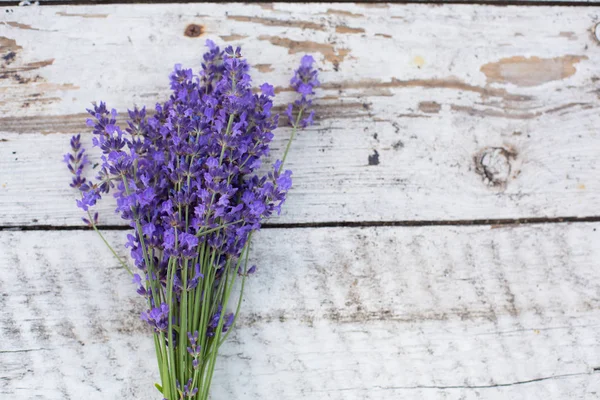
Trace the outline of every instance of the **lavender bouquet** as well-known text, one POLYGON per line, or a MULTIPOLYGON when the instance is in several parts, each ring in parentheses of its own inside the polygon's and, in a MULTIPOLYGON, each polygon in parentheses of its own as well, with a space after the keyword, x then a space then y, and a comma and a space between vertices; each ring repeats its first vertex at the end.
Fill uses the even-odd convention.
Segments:
POLYGON ((264 176, 255 175, 266 155, 279 119, 272 111, 274 88, 265 82, 255 94, 252 89, 248 62, 242 58, 240 48, 220 50, 213 42, 207 41, 208 49, 198 75, 178 64, 170 76, 171 96, 165 103, 156 105, 152 116, 148 115, 145 108, 130 110, 125 130, 116 124, 116 110, 109 111, 104 103, 94 105, 87 123, 93 130, 93 146, 102 149, 101 161, 94 181, 84 178, 84 167, 90 163, 78 135, 71 138, 71 153, 65 155, 65 161, 73 175, 71 186, 81 192, 76 204, 89 215, 83 220, 99 234, 104 242, 132 276, 138 293, 146 298, 147 308, 140 316, 152 329, 161 382, 155 385, 165 399, 207 399, 219 348, 224 342, 238 318, 246 277, 256 270, 254 266, 247 268, 250 238, 265 219, 280 211, 291 184, 291 171, 282 169, 296 131, 312 123, 313 115, 311 98, 318 83, 313 57, 304 56, 290 83, 300 97, 285 110, 293 132, 283 155, 264 176), (133 228, 125 246, 130 247, 135 271, 119 258, 97 228, 98 216, 92 209, 101 197, 111 191, 118 202, 116 210, 133 228), (231 302, 235 281, 241 279, 239 293, 231 302))

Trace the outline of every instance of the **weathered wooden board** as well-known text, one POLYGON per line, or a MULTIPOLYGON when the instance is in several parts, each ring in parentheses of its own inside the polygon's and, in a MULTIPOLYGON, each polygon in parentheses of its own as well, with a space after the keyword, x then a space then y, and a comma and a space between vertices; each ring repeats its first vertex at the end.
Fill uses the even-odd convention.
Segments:
MULTIPOLYGON (((175 62, 197 67, 204 39, 213 38, 220 44, 241 44, 256 67, 254 75, 256 82, 271 81, 281 90, 280 105, 294 98, 287 88, 288 78, 302 54, 309 51, 317 56, 324 85, 319 94, 319 123, 297 139, 288 163, 295 172, 295 188, 280 222, 455 220, 577 216, 597 215, 600 202, 599 166, 600 143, 599 82, 600 48, 594 33, 600 7, 515 7, 335 4, 277 4, 269 5, 167 4, 149 5, 26 7, 4 9, 0 16, 0 225, 71 225, 79 222, 65 168, 58 160, 67 147, 68 133, 86 131, 84 109, 91 101, 103 99, 121 111, 133 104, 151 104, 168 96, 166 77, 175 62)), ((289 131, 281 128, 272 155, 277 156, 289 131)), ((122 223, 105 211, 102 222, 112 224, 122 223)))
MULTIPOLYGON (((337 399, 342 400, 443 399, 596 399, 600 393, 600 373, 593 372, 600 364, 600 223, 522 225, 502 228, 479 227, 268 229, 258 235, 251 255, 259 267, 249 284, 240 327, 222 350, 213 392, 215 399, 337 399)), ((151 340, 138 315, 143 306, 128 277, 92 231, 17 232, 4 231, 0 233, 0 367, 0 397, 15 399, 111 399, 116 398, 159 399, 151 385, 156 378, 151 340)), ((124 239, 124 232, 107 235, 114 244, 124 239)))
MULTIPOLYGON (((561 5, 568 4, 581 5, 598 4, 598 0, 480 0, 476 1, 462 0, 394 0, 387 2, 388 4, 399 3, 403 4, 408 3, 440 4, 453 3, 480 4, 503 5, 542 5, 546 4, 553 5, 561 5)), ((66 4, 81 5, 98 4, 102 4, 103 0, 30 0, 28 5, 26 0, 19 1, 17 0, 0 0, 0 4, 17 5, 26 6, 66 4)), ((147 3, 151 4, 164 3, 177 3, 177 0, 136 0, 135 3, 140 4, 147 3)), ((367 4, 372 7, 385 7, 386 4, 377 0, 365 0, 356 4, 367 4)), ((122 4, 132 3, 131 1, 121 0, 122 4)), ((310 1, 305 1, 302 3, 319 3, 312 0, 310 1)), ((119 4, 114 0, 110 0, 110 4, 119 4)), ((270 3, 259 3, 269 7, 270 3)), ((260 2, 249 2, 252 3, 258 3, 260 2)))

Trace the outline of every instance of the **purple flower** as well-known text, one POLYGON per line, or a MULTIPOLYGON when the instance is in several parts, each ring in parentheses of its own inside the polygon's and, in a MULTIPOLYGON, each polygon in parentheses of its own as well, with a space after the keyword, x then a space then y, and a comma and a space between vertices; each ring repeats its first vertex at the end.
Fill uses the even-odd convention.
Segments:
POLYGON ((183 232, 180 236, 180 245, 182 254, 187 257, 193 257, 196 253, 196 248, 198 244, 198 239, 195 235, 183 232))
POLYGON ((168 327, 169 312, 169 308, 167 304, 162 303, 160 307, 156 307, 152 309, 141 314, 141 319, 147 322, 150 326, 154 328, 155 332, 166 332, 168 327))
MULTIPOLYGON (((217 311, 210 320, 208 325, 207 336, 213 337, 218 326, 221 318, 222 311, 222 307, 223 306, 219 305, 217 311)), ((225 315, 222 327, 222 332, 227 332, 232 325, 234 320, 234 314, 230 313, 225 315)))
POLYGON ((280 190, 286 191, 290 189, 292 185, 292 178, 291 180, 292 171, 288 170, 285 170, 285 172, 277 178, 277 185, 280 190))
POLYGON ((275 95, 273 86, 267 83, 265 83, 259 88, 261 88, 261 92, 266 96, 273 96, 275 95))
POLYGON ((180 394, 180 399, 191 398, 192 398, 197 394, 198 390, 198 387, 194 388, 192 387, 193 381, 191 377, 185 385, 184 384, 183 390, 181 387, 179 382, 177 382, 177 387, 178 391, 180 394))
POLYGON ((300 94, 301 98, 288 105, 286 112, 290 125, 303 128, 313 124, 314 111, 311 110, 312 104, 311 96, 315 94, 314 89, 320 86, 318 79, 318 71, 313 67, 314 59, 311 55, 305 55, 301 60, 300 66, 295 72, 295 74, 290 83, 294 90, 300 94), (300 121, 296 121, 295 115, 300 117, 300 121))
POLYGON ((96 225, 98 225, 98 212, 96 212, 93 214, 93 218, 90 220, 84 217, 83 216, 82 220, 88 227, 92 227, 96 225))
POLYGON ((290 82, 292 86, 296 91, 304 96, 314 94, 313 89, 321 85, 317 77, 318 73, 316 69, 313 69, 314 58, 310 55, 305 55, 301 60, 300 67, 295 72, 294 76, 290 82))
POLYGON ((141 276, 138 274, 134 274, 132 282, 136 284, 138 286, 137 293, 143 296, 147 295, 147 292, 142 282, 141 276))
POLYGON ((233 324, 235 317, 233 313, 229 313, 225 318, 225 320, 223 326, 223 332, 227 332, 231 327, 233 324))
POLYGON ((200 347, 198 343, 199 334, 196 330, 193 334, 190 332, 187 333, 189 344, 188 348, 187 346, 187 351, 190 355, 196 359, 201 355, 200 348, 200 347))
POLYGON ((86 183, 86 179, 82 176, 84 168, 89 162, 85 150, 82 146, 80 140, 80 136, 79 134, 72 137, 70 141, 71 148, 71 152, 64 155, 62 161, 66 163, 69 170, 73 176, 70 186, 81 190, 81 187, 86 183))
POLYGON ((188 282, 188 290, 192 290, 196 288, 199 282, 199 280, 204 278, 204 275, 201 273, 200 264, 196 264, 194 277, 190 280, 188 282))

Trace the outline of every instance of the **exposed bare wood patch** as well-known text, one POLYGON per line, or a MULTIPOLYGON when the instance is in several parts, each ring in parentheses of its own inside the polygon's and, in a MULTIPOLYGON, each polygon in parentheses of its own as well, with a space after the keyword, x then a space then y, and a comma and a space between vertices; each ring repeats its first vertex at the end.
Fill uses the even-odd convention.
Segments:
POLYGON ((17 67, 7 68, 3 68, 0 73, 15 73, 29 71, 45 67, 53 64, 54 59, 44 60, 40 61, 27 63, 17 67))
POLYGON ((343 10, 332 9, 328 9, 325 13, 327 15, 337 15, 347 17, 359 18, 365 16, 362 14, 354 13, 349 11, 343 10))
POLYGON ((333 45, 320 43, 309 41, 297 41, 286 38, 272 36, 262 35, 257 38, 260 40, 268 41, 273 45, 287 48, 289 54, 294 54, 300 52, 318 52, 322 54, 327 61, 340 64, 351 51, 343 48, 335 49, 333 45))
POLYGON ((375 36, 382 37, 390 39, 392 38, 392 35, 380 33, 376 33, 375 36))
POLYGON ((12 39, 5 37, 1 37, 0 35, 0 53, 6 54, 7 53, 12 52, 16 52, 22 49, 22 47, 18 45, 14 39, 12 39))
POLYGON ((482 66, 480 70, 486 75, 488 82, 495 83, 511 83, 520 86, 535 86, 550 82, 564 79, 574 75, 577 71, 575 65, 582 60, 588 59, 588 56, 566 55, 566 56, 551 58, 530 57, 516 56, 502 59, 497 62, 489 63, 482 66))
POLYGON ((254 3, 254 4, 259 6, 261 9, 266 10, 274 10, 274 4, 272 3, 254 3))
POLYGON ((247 38, 249 36, 236 34, 232 34, 230 35, 226 35, 220 36, 221 39, 226 42, 237 41, 247 38))
MULTIPOLYGON (((349 102, 340 102, 328 104, 323 104, 319 105, 320 112, 318 116, 318 120, 325 120, 335 118, 361 118, 368 115, 371 105, 365 102, 349 102)), ((281 109, 282 113, 283 109, 281 109)))
POLYGON ((517 108, 515 109, 509 107, 493 108, 477 108, 473 106, 465 106, 453 104, 450 105, 451 110, 466 113, 473 116, 492 117, 496 117, 512 119, 531 119, 539 117, 546 114, 550 114, 568 110, 578 107, 582 109, 590 109, 594 107, 590 104, 573 102, 575 103, 571 103, 565 104, 542 111, 535 111, 525 112, 517 108))
POLYGON ((302 29, 307 29, 324 31, 325 27, 321 24, 313 22, 308 21, 290 20, 282 20, 271 18, 252 17, 244 16, 240 16, 228 15, 227 18, 233 20, 241 22, 248 22, 255 23, 267 26, 275 26, 290 27, 294 27, 302 29))
POLYGON ((336 101, 340 99, 340 97, 335 95, 326 95, 319 98, 320 101, 336 100, 336 101))
POLYGON ((400 113, 396 115, 399 118, 431 118, 430 116, 421 114, 409 113, 400 113))
POLYGON ((419 110, 426 113, 438 113, 441 109, 441 105, 438 103, 434 101, 423 101, 425 102, 420 102, 418 106, 419 110))
POLYGON ((575 32, 569 31, 564 31, 559 33, 559 37, 564 37, 570 40, 577 40, 577 34, 576 36, 575 32))
POLYGON ((363 33, 366 31, 362 28, 354 28, 343 25, 338 25, 335 29, 337 33, 344 34, 358 34, 363 33))
POLYGON ((587 103, 575 102, 571 102, 573 103, 569 103, 552 108, 546 111, 548 113, 553 113, 562 111, 576 107, 580 107, 584 109, 590 109, 594 107, 593 104, 587 103))
MULTIPOLYGON (((12 117, 0 117, 0 129, 5 132, 11 132, 21 134, 35 132, 46 134, 63 133, 75 133, 83 131, 87 131, 88 127, 85 123, 90 114, 85 113, 77 114, 53 116, 12 117)), ((123 119, 116 121, 119 123, 125 123, 123 119)))
POLYGON ((97 14, 92 13, 88 14, 82 13, 76 13, 64 12, 60 11, 62 12, 57 12, 56 15, 57 15, 65 17, 71 17, 92 18, 107 18, 109 14, 105 14, 95 13, 97 14))
MULTIPOLYGON (((22 73, 39 69, 54 63, 54 59, 25 63, 21 63, 19 59, 19 54, 23 48, 14 40, 0 36, 0 80, 11 81, 20 84, 43 82, 43 78, 39 75, 23 74, 22 73)), ((0 93, 10 90, 10 86, 0 87, 0 93)), ((24 102, 23 104, 30 103, 24 102)))
POLYGON ((515 112, 505 109, 477 108, 473 106, 465 106, 461 105, 451 104, 450 107, 452 111, 460 112, 465 113, 471 116, 486 117, 495 117, 509 119, 524 119, 522 120, 532 119, 540 116, 544 113, 540 112, 515 112))
POLYGON ((401 80, 393 77, 390 82, 384 82, 373 80, 365 80, 348 82, 324 83, 322 88, 331 89, 360 89, 372 87, 385 88, 421 87, 431 89, 447 89, 472 92, 477 93, 485 97, 499 97, 506 100, 517 101, 527 101, 532 100, 531 96, 510 93, 503 89, 476 86, 458 80, 453 78, 441 79, 423 79, 401 80))
POLYGON ((259 72, 264 73, 272 72, 274 70, 271 64, 257 64, 253 66, 259 71, 259 72))
POLYGON ((385 3, 358 3, 356 4, 367 9, 372 8, 387 9, 390 7, 389 4, 385 3))
POLYGON ((32 30, 37 31, 38 29, 32 27, 32 26, 14 21, 8 21, 3 23, 7 24, 6 25, 20 29, 28 30, 32 30))
POLYGON ((62 98, 56 97, 32 97, 30 98, 25 98, 24 101, 21 106, 23 108, 27 108, 31 106, 33 104, 49 104, 55 102, 60 102, 62 98))

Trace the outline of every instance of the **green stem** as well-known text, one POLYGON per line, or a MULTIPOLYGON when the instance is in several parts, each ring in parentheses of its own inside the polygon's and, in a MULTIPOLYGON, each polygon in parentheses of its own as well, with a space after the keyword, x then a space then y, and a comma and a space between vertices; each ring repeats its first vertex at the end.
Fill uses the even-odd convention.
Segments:
POLYGON ((116 252, 113 248, 108 242, 99 230, 95 224, 91 214, 89 210, 88 209, 87 213, 90 219, 90 224, 93 229, 99 236, 114 256, 126 270, 130 275, 133 275, 133 273, 127 264, 118 256, 116 252))
POLYGON ((247 241, 247 245, 244 264, 244 273, 242 277, 242 281, 237 305, 236 310, 232 324, 228 331, 218 345, 219 348, 226 340, 233 329, 237 320, 241 307, 247 274, 248 269, 247 268, 249 254, 250 248, 250 244, 252 236, 252 233, 250 233, 247 241))
POLYGON ((180 328, 178 345, 179 353, 179 361, 181 369, 180 372, 180 381, 183 386, 187 381, 185 378, 185 368, 187 365, 187 339, 188 341, 187 332, 187 298, 188 294, 187 287, 187 280, 188 260, 186 259, 182 273, 182 286, 180 312, 180 328))
POLYGON ((304 109, 302 107, 299 112, 295 122, 293 126, 292 132, 289 140, 288 141, 287 145, 282 158, 280 167, 279 168, 278 173, 281 173, 283 166, 285 162, 293 140, 297 131, 298 126, 300 122, 304 109))
MULTIPOLYGON (((199 321, 200 313, 200 303, 203 293, 202 289, 204 285, 205 280, 208 278, 205 274, 204 277, 197 285, 195 289, 195 299, 191 331, 195 331, 199 329, 196 325, 196 321, 199 321)), ((204 242, 200 250, 198 260, 202 263, 200 267, 201 273, 203 269, 204 260, 204 256, 206 247, 206 243, 204 242)))
POLYGON ((204 236, 210 233, 212 233, 231 225, 233 225, 243 221, 243 219, 241 219, 239 220, 221 225, 211 229, 204 231, 200 231, 195 235, 198 237, 204 236))
POLYGON ((221 336, 226 313, 226 311, 232 288, 236 280, 237 275, 237 270, 242 259, 240 259, 232 272, 228 263, 227 270, 223 272, 227 277, 230 272, 234 273, 231 279, 225 290, 223 306, 218 325, 215 331, 215 335, 211 343, 212 351, 211 349, 210 357, 208 361, 208 368, 206 372, 206 379, 202 388, 203 392, 201 399, 207 399, 208 397, 210 386, 214 372, 215 364, 216 364, 217 352, 221 340, 221 336))
POLYGON ((171 397, 171 400, 176 398, 176 389, 175 382, 171 383, 170 375, 170 371, 174 366, 169 363, 168 351, 167 346, 165 342, 164 333, 161 332, 160 335, 159 340, 162 351, 162 358, 163 362, 161 366, 165 377, 162 381, 163 385, 163 395, 171 397))
POLYGON ((176 373, 175 350, 173 344, 173 320, 172 316, 176 314, 176 310, 173 306, 173 287, 174 273, 176 268, 175 264, 175 260, 171 258, 168 265, 167 276, 168 281, 167 286, 167 303, 169 307, 168 334, 168 356, 170 363, 170 368, 171 382, 172 386, 176 388, 176 373))

